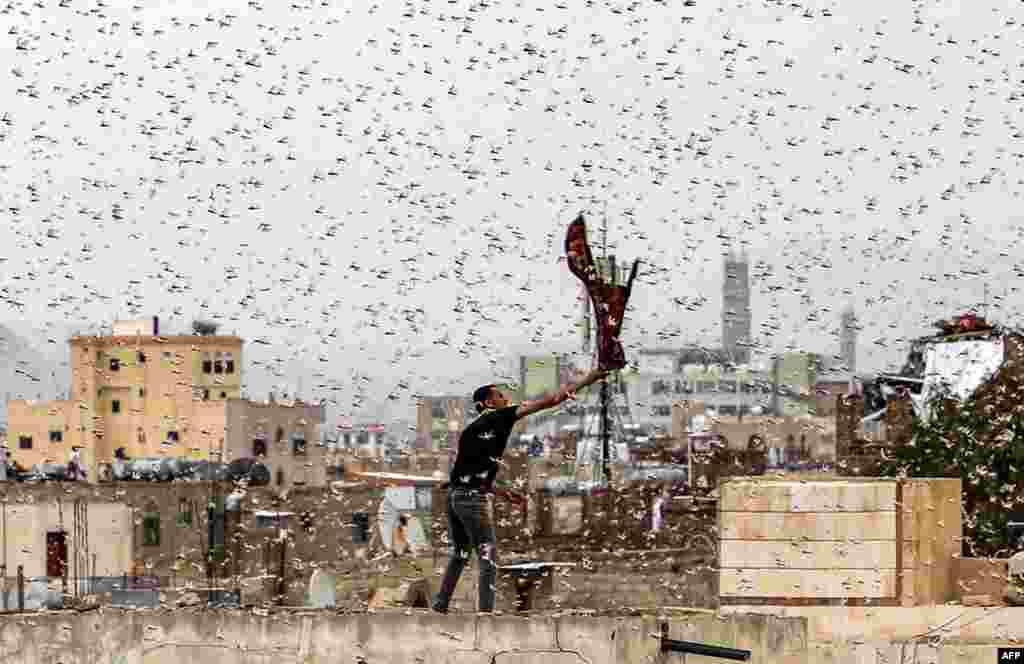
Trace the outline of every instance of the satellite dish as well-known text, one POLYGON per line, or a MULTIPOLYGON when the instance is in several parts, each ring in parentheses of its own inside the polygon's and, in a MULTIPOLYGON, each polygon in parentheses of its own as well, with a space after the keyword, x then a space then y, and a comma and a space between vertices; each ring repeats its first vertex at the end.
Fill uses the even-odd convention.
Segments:
POLYGON ((381 502, 378 511, 378 522, 380 530, 381 539, 386 549, 390 550, 392 546, 392 537, 395 530, 399 525, 399 518, 403 513, 408 516, 406 527, 406 537, 412 549, 423 549, 428 543, 420 519, 407 511, 400 511, 389 498, 385 497, 381 502))

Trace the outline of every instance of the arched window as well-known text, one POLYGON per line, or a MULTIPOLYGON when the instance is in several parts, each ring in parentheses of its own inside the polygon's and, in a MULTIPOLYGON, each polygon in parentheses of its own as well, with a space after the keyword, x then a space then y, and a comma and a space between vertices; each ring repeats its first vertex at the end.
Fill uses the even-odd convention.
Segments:
POLYGON ((224 353, 224 372, 227 374, 231 374, 235 373, 235 363, 232 351, 228 351, 224 353))
POLYGON ((210 352, 204 352, 202 355, 202 369, 203 373, 208 374, 212 373, 213 367, 212 357, 210 352))
POLYGON ((285 482, 285 475, 283 469, 278 468, 276 472, 276 482, 278 486, 283 486, 285 482))
POLYGON ((146 435, 144 429, 141 427, 137 427, 137 442, 140 444, 146 444, 146 435))
POLYGON ((224 371, 224 352, 217 352, 215 357, 214 366, 214 373, 218 374, 222 374, 224 371))
POLYGON ((281 443, 284 439, 285 433, 283 427, 278 426, 276 431, 275 438, 275 443, 281 443))

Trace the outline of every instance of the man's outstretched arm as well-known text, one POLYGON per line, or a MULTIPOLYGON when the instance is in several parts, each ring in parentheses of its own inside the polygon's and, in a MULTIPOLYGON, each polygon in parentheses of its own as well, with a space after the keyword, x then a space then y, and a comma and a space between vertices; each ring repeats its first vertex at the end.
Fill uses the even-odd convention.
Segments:
POLYGON ((591 385, 606 376, 608 372, 598 369, 590 371, 581 381, 574 384, 568 384, 562 387, 558 392, 551 394, 540 400, 524 403, 518 406, 516 413, 517 419, 554 407, 569 399, 574 399, 576 391, 581 388, 591 385))

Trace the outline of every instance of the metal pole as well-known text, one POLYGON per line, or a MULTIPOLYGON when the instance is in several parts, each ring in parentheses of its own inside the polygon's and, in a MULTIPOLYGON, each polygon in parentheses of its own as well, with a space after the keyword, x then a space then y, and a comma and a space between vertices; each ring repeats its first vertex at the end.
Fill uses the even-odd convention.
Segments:
POLYGON ((280 568, 279 583, 278 604, 283 606, 285 598, 285 588, 286 584, 285 579, 285 573, 286 551, 287 541, 286 537, 282 537, 280 543, 280 568))
POLYGON ((66 530, 64 528, 62 502, 58 497, 57 502, 59 522, 59 531, 63 536, 63 560, 60 560, 61 568, 62 598, 67 596, 68 592, 68 567, 67 552, 68 546, 66 530))
MULTIPOLYGON (((240 546, 240 534, 236 532, 237 533, 233 533, 234 545, 233 560, 234 590, 238 593, 239 599, 241 596, 241 590, 239 570, 240 546)), ((237 523, 235 527, 237 530, 237 523)))
POLYGON ((660 652, 665 653, 681 653, 685 663, 686 654, 694 654, 704 657, 737 661, 750 661, 752 654, 750 650, 739 649, 712 645, 708 644, 670 639, 668 635, 669 631, 667 623, 662 623, 660 631, 660 652))
POLYGON ((601 389, 600 393, 601 407, 601 416, 600 427, 602 443, 602 476, 605 482, 610 482, 609 467, 610 449, 609 412, 609 387, 607 377, 601 379, 601 389))
POLYGON ((79 503, 77 499, 73 504, 72 523, 72 533, 69 551, 71 574, 71 580, 73 585, 72 592, 72 597, 77 597, 77 590, 76 581, 78 577, 78 566, 80 553, 79 548, 79 539, 80 535, 79 526, 79 503))
MULTIPOLYGON (((89 525, 88 516, 88 504, 83 502, 83 517, 84 521, 83 526, 83 531, 85 543, 84 550, 84 562, 87 569, 87 576, 90 557, 90 548, 89 533, 88 529, 89 525)), ((92 557, 93 564, 92 577, 95 577, 95 553, 92 557)), ((88 585, 89 594, 91 594, 92 579, 90 578, 88 585)))

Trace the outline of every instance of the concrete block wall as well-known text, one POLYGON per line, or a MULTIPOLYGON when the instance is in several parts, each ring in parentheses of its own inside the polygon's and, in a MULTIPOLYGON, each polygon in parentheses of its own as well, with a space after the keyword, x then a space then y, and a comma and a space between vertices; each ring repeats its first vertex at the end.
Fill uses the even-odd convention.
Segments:
POLYGON ((959 505, 960 479, 895 480, 882 478, 869 480, 816 480, 812 481, 735 479, 720 484, 719 518, 721 602, 733 604, 831 604, 861 601, 912 606, 942 603, 955 598, 954 554, 958 551, 961 528, 959 505))

